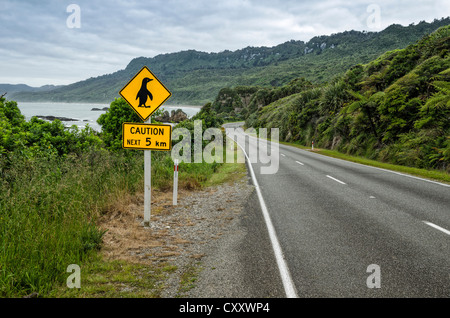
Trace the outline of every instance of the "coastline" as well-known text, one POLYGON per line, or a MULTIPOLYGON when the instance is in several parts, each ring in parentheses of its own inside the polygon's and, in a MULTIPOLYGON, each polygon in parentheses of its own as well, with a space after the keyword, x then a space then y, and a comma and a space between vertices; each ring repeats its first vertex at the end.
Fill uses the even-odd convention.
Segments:
MULTIPOLYGON (((111 104, 101 103, 77 103, 55 102, 16 102, 23 116, 24 115, 27 121, 31 119, 34 116, 41 118, 45 120, 53 118, 57 118, 61 120, 65 126, 70 128, 73 124, 83 129, 87 124, 96 131, 102 130, 100 126, 97 122, 98 117, 107 111, 103 108, 109 108, 111 104), (71 120, 62 120, 60 119, 69 119, 71 120)), ((162 105, 160 109, 169 111, 181 109, 187 114, 188 118, 190 118, 200 111, 202 106, 196 105, 187 105, 182 104, 178 105, 162 105)))

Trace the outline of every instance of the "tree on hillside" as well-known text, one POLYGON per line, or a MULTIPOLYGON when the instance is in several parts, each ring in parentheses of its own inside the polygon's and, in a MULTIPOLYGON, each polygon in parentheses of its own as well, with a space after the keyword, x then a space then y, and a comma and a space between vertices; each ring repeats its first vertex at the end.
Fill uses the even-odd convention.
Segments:
POLYGON ((322 114, 332 115, 337 114, 344 105, 349 99, 349 95, 347 91, 347 84, 342 80, 338 80, 324 87, 322 97, 320 103, 320 110, 322 114))
MULTIPOLYGON (((107 112, 101 115, 100 116, 97 121, 102 127, 102 137, 107 147, 114 150, 118 150, 122 148, 122 124, 125 122, 135 122, 140 123, 142 121, 135 111, 133 110, 123 98, 116 98, 110 105, 110 107, 107 112)), ((151 119, 152 123, 155 122, 154 118, 162 114, 160 108, 152 115, 151 119)))
POLYGON ((347 107, 347 113, 352 113, 356 111, 356 110, 360 110, 368 119, 369 124, 372 132, 379 142, 381 142, 380 136, 377 132, 376 128, 378 119, 376 115, 377 113, 377 109, 379 102, 384 96, 384 92, 379 92, 369 96, 361 94, 357 92, 351 91, 349 89, 348 93, 358 100, 355 101, 347 107))
POLYGON ((450 74, 450 68, 438 74, 443 78, 442 78, 431 83, 436 88, 437 92, 430 98, 427 101, 422 107, 420 111, 422 119, 415 123, 415 128, 432 127, 437 128, 445 132, 450 128, 450 83, 447 78, 450 74))

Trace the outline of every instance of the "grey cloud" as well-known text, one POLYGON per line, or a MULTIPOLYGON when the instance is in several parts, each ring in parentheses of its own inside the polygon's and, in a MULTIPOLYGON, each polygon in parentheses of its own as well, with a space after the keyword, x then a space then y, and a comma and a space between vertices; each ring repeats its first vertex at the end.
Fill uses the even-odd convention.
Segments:
POLYGON ((139 56, 150 56, 190 49, 212 52, 240 49, 249 46, 273 46, 292 39, 308 41, 313 36, 340 32, 351 29, 361 30, 367 29, 368 5, 373 3, 381 7, 381 19, 383 28, 394 22, 404 24, 448 16, 450 7, 447 0, 390 1, 386 0, 353 1, 335 0, 308 1, 290 0, 245 0, 209 1, 205 0, 126 1, 122 0, 104 1, 72 0, 26 1, 3 0, 0 5, 0 44, 0 82, 21 82, 35 86, 47 84, 64 84, 116 71, 125 67, 132 58, 139 56), (81 29, 69 29, 65 23, 69 14, 65 10, 70 3, 78 4, 81 9, 81 29))

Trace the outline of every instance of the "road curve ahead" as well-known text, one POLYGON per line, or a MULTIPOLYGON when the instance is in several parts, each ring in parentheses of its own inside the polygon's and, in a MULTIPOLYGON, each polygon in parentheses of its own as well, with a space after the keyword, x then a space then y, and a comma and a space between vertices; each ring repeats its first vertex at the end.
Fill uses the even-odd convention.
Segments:
MULTIPOLYGON (((294 286, 298 297, 387 297, 391 298, 410 297, 450 297, 450 186, 404 175, 385 170, 328 157, 313 152, 273 143, 267 143, 268 155, 264 158, 265 151, 258 151, 258 161, 251 164, 277 237, 294 286), (276 161, 275 156, 279 158, 277 173, 262 173, 261 167, 268 166, 268 160, 276 161)), ((264 149, 265 140, 247 137, 242 145, 242 137, 246 135, 242 129, 235 132, 238 141, 248 154, 264 149)), ((228 124, 226 128, 237 128, 237 124, 228 124)))

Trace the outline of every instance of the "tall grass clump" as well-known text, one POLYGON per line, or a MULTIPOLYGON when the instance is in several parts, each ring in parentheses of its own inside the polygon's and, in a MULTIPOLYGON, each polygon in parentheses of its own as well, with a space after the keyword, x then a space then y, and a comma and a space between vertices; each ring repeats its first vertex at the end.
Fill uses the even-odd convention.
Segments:
POLYGON ((6 165, 3 161, 2 176, 0 186, 0 297, 19 297, 35 292, 43 296, 56 284, 63 284, 68 276, 66 269, 69 264, 81 264, 90 253, 100 247, 103 233, 96 225, 96 219, 103 207, 125 192, 134 192, 140 189, 143 172, 143 160, 137 155, 132 156, 100 150, 93 150, 80 156, 24 159, 20 156, 13 156, 6 165))

